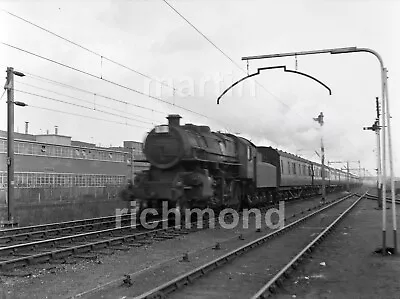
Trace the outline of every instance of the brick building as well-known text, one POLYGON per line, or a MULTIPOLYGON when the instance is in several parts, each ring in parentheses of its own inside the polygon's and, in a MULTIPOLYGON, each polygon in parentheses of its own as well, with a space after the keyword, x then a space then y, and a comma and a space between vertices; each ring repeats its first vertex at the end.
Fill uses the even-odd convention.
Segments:
MULTIPOLYGON (((38 135, 15 133, 14 147, 15 155, 15 201, 30 202, 87 198, 115 198, 123 185, 138 172, 148 168, 147 163, 137 162, 131 163, 132 156, 138 160, 143 160, 142 143, 131 141, 124 141, 124 147, 99 147, 92 143, 73 141, 70 136, 59 135, 56 128, 55 134, 38 135)), ((0 130, 0 203, 4 203, 6 199, 7 181, 7 132, 0 130)))

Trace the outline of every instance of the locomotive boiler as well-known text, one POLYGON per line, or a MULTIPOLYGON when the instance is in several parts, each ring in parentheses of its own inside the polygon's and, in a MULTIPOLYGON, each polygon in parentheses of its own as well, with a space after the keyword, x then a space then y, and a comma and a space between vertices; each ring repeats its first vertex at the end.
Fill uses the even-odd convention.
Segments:
MULTIPOLYGON (((258 153, 254 144, 244 138, 218 132, 212 132, 208 126, 198 126, 191 124, 180 125, 180 115, 168 115, 168 124, 156 126, 147 136, 144 145, 144 152, 147 160, 150 164, 150 169, 137 176, 133 189, 133 197, 142 208, 150 207, 160 208, 163 201, 167 201, 170 207, 181 208, 203 208, 207 207, 216 208, 229 207, 237 209, 244 203, 254 203, 259 199, 255 195, 256 190, 262 188, 267 189, 276 188, 276 170, 274 166, 257 160, 258 153)), ((272 201, 272 190, 266 195, 272 201)))

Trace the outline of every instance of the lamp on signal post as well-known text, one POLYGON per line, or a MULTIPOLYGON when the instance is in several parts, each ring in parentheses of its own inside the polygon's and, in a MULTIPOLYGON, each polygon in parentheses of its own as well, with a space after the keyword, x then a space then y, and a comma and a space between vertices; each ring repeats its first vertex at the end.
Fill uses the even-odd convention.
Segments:
POLYGON ((7 79, 5 87, 4 87, 7 91, 7 223, 8 226, 15 226, 14 219, 14 158, 14 105, 23 107, 28 105, 18 101, 14 101, 14 75, 21 77, 25 76, 23 73, 16 71, 11 67, 7 67, 7 79))
POLYGON ((322 185, 322 197, 321 201, 325 203, 326 195, 325 176, 325 153, 324 149, 323 136, 322 127, 324 123, 324 119, 323 121, 324 116, 322 112, 321 111, 319 115, 317 118, 313 118, 313 120, 317 121, 320 124, 321 128, 321 162, 322 168, 321 166, 322 185))
POLYGON ((377 198, 378 204, 378 209, 382 209, 382 191, 381 170, 381 162, 380 157, 381 159, 380 138, 380 130, 381 128, 379 124, 380 112, 378 97, 376 97, 376 109, 377 117, 374 123, 371 127, 363 127, 363 130, 370 130, 376 133, 376 137, 377 137, 376 141, 377 153, 377 180, 378 200, 377 198))

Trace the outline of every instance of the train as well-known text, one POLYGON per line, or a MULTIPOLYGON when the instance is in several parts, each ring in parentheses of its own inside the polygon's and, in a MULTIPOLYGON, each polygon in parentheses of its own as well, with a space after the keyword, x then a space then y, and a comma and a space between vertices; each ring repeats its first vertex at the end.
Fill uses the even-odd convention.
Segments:
MULTIPOLYGON (((320 194, 322 186, 322 165, 272 147, 257 146, 249 140, 233 134, 218 132, 212 132, 209 126, 189 124, 180 124, 181 115, 172 114, 167 117, 169 123, 155 126, 148 134, 145 140, 143 149, 146 159, 150 167, 136 176, 124 193, 124 200, 135 200, 137 209, 151 208, 160 209, 164 201, 170 207, 178 210, 198 208, 210 208, 214 209, 231 208, 236 210, 246 207, 253 207, 268 203, 275 203, 281 200, 287 201, 320 194)), ((352 188, 360 184, 360 178, 351 173, 325 166, 325 183, 327 192, 338 190, 348 187, 352 188)))

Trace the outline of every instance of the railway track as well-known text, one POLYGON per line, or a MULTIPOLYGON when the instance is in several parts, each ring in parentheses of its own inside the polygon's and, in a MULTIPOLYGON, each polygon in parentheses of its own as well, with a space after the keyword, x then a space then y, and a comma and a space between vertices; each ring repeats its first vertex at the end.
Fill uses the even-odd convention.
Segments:
MULTIPOLYGON (((60 234, 60 235, 69 232, 81 232, 87 230, 105 227, 110 227, 115 226, 116 222, 116 215, 103 217, 92 218, 63 222, 53 223, 31 226, 20 227, 14 228, 4 229, 0 230, 0 238, 7 237, 11 240, 13 240, 13 238, 27 240, 31 235, 35 238, 42 236, 48 236, 60 234)), ((121 216, 121 221, 122 223, 130 221, 131 217, 131 214, 125 214, 121 216)), ((0 244, 3 244, 2 238, 0 240, 0 244)))
MULTIPOLYGON (((107 247, 113 250, 118 250, 127 251, 133 247, 138 247, 149 244, 155 241, 160 241, 173 238, 199 230, 194 228, 182 229, 178 229, 175 227, 166 227, 149 230, 145 230, 139 225, 131 225, 130 220, 130 214, 121 216, 121 222, 121 227, 115 227, 115 217, 105 217, 66 222, 43 225, 10 229, 3 231, 3 235, 0 235, 0 270, 8 270, 13 268, 52 261, 65 262, 65 259, 71 256, 79 258, 95 258, 89 253, 98 254, 110 254, 101 250, 107 247), (129 225, 122 225, 128 221, 129 225)), ((169 220, 155 220, 161 224, 169 220)), ((268 205, 265 210, 272 207, 268 205)), ((304 213, 303 209, 299 213, 304 213)))
MULTIPOLYGON (((378 196, 374 195, 372 195, 367 192, 365 195, 365 196, 367 199, 376 200, 378 199, 378 196)), ((389 199, 387 195, 386 199, 386 203, 387 202, 391 203, 392 202, 391 195, 389 195, 389 199)), ((400 199, 395 199, 395 203, 398 204, 400 204, 400 199)))
MULTIPOLYGON (((170 227, 140 231, 141 227, 137 225, 128 225, 119 227, 96 231, 34 241, 0 247, 0 269, 5 270, 17 267, 56 260, 62 260, 72 255, 83 258, 91 258, 82 254, 88 253, 92 251, 96 251, 96 253, 102 253, 101 248, 110 247, 114 250, 129 250, 130 247, 139 247, 152 242, 148 239, 156 240, 173 238, 179 235, 190 233, 189 229, 176 230, 170 227)), ((157 220, 153 221, 162 224, 169 220, 157 220)), ((153 224, 151 222, 146 224, 153 224)))
MULTIPOLYGON (((357 200, 351 200, 356 194, 352 194, 333 202, 301 218, 286 225, 282 228, 267 234, 252 241, 165 283, 135 297, 139 299, 172 297, 173 298, 197 298, 212 297, 247 298, 254 294, 253 298, 266 298, 275 291, 282 281, 314 247, 322 241, 325 237, 365 195, 357 196, 357 200), (280 254, 283 246, 290 249, 290 256, 280 254), (224 265, 224 271, 217 271, 224 265), (281 243, 279 239, 285 240, 281 243)), ((106 296, 103 298, 112 298, 106 296)))

